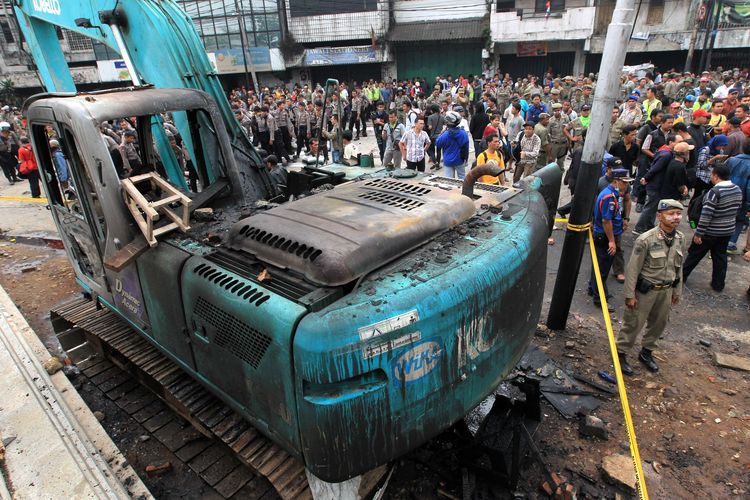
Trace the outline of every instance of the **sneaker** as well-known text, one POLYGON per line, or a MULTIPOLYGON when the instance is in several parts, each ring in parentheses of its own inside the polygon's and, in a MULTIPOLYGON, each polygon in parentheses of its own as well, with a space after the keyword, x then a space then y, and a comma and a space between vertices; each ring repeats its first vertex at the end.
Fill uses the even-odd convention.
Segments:
POLYGON ((729 244, 727 248, 727 253, 733 255, 738 254, 740 253, 736 245, 729 244))
POLYGON ((641 213, 644 207, 644 204, 640 203, 637 203, 635 209, 637 213, 641 213))
POLYGON ((638 236, 642 234, 642 232, 634 228, 631 232, 634 235, 638 236))

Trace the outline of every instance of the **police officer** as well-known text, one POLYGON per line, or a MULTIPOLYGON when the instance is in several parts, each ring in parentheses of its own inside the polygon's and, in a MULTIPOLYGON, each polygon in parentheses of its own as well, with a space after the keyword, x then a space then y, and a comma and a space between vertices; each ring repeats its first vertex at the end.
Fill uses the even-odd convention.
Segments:
MULTIPOLYGON (((612 181, 599 194, 594 205, 593 228, 594 247, 602 281, 603 289, 606 297, 610 298, 607 286, 607 280, 617 249, 619 241, 624 229, 622 200, 628 189, 629 185, 633 180, 626 169, 613 169, 612 174, 612 181)), ((601 299, 596 281, 593 266, 589 283, 589 295, 594 296, 594 305, 601 306, 601 299)), ((615 312, 613 304, 607 303, 609 312, 615 312)))
POLYGON ((622 371, 625 375, 633 375, 633 368, 627 363, 626 355, 635 343, 638 334, 645 325, 646 329, 643 338, 639 359, 650 372, 657 372, 659 368, 653 358, 652 354, 668 323, 671 306, 676 305, 681 297, 682 289, 681 277, 685 243, 684 235, 677 229, 682 217, 683 205, 678 201, 671 199, 662 199, 658 204, 658 225, 639 236, 635 242, 633 252, 626 268, 624 290, 626 309, 623 320, 623 325, 617 337, 617 348, 622 371))

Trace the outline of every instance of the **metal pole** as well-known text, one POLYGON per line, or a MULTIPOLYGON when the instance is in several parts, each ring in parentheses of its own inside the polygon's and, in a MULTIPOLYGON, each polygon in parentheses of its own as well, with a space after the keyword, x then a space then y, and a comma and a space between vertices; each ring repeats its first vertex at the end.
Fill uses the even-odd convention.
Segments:
POLYGON ((711 63, 712 53, 715 46, 716 37, 717 35, 719 22, 723 5, 721 0, 718 0, 717 3, 716 13, 712 28, 710 42, 708 50, 706 57, 706 69, 711 69, 711 63))
POLYGON ((705 68, 705 62, 708 44, 710 36, 711 28, 713 21, 715 2, 714 0, 708 0, 707 11, 707 15, 708 19, 704 20, 705 26, 705 30, 702 47, 701 53, 701 57, 698 69, 699 71, 703 71, 705 68))
POLYGON ((253 83, 253 89, 256 93, 256 95, 259 94, 259 89, 257 77, 252 60, 249 53, 249 44, 247 40, 247 33, 245 21, 244 11, 237 0, 235 0, 235 7, 239 15, 241 44, 242 45, 246 87, 250 87, 248 79, 248 67, 253 83))
POLYGON ((693 22, 693 26, 690 39, 688 52, 683 70, 683 73, 691 71, 694 56, 695 48, 700 21, 699 23, 698 16, 700 8, 703 4, 703 0, 697 0, 693 5, 698 8, 693 9, 694 12, 692 18, 693 22))
POLYGON ((592 109, 591 118, 584 147, 569 219, 570 226, 566 233, 554 290, 546 326, 553 330, 561 330, 565 327, 574 293, 586 242, 587 231, 575 231, 570 228, 583 226, 591 221, 598 180, 601 175, 601 166, 613 107, 618 94, 622 67, 624 63, 629 39, 635 17, 635 0, 617 0, 610 25, 607 32, 592 109))
POLYGON ((142 84, 125 44, 118 26, 113 23, 109 24, 123 60, 129 72, 132 82, 134 86, 141 86, 142 84))
POLYGON ((238 0, 235 0, 235 8, 239 16, 240 40, 243 53, 244 71, 245 86, 248 90, 250 88, 250 84, 248 68, 248 56, 247 49, 246 28, 244 20, 244 16, 243 11, 239 4, 238 0))

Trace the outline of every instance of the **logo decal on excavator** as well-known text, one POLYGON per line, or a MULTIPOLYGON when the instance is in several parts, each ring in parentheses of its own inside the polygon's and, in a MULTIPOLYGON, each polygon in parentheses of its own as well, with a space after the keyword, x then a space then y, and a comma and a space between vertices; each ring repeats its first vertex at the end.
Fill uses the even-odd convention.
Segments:
POLYGON ((408 384, 420 380, 431 372, 439 365, 443 352, 443 348, 442 344, 436 341, 426 341, 416 345, 392 361, 392 373, 397 384, 404 383, 408 384))
POLYGON ((60 0, 32 0, 32 4, 35 10, 39 12, 48 14, 57 15, 61 15, 61 5, 60 0))

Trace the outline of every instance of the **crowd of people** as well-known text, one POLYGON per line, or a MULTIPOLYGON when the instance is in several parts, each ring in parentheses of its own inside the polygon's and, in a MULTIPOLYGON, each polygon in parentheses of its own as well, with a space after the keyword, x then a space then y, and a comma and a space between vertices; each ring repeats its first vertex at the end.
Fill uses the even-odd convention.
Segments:
MULTIPOLYGON (((640 358, 649 369, 657 368, 650 354, 662 332, 671 306, 679 300, 683 283, 708 253, 712 259, 711 288, 720 293, 725 287, 728 254, 739 253, 738 242, 750 218, 750 83, 747 69, 717 70, 696 74, 671 71, 622 75, 619 96, 612 110, 593 220, 593 235, 598 263, 606 282, 611 269, 617 281, 624 284, 627 310, 618 344, 625 367, 631 371, 624 356, 641 328, 647 327, 640 358), (626 266, 621 234, 628 228, 632 210, 640 214, 632 231, 638 238, 626 266), (685 207, 694 235, 688 239, 677 229, 685 207)), ((443 169, 444 176, 462 179, 469 168, 492 161, 511 174, 513 183, 552 162, 565 172, 564 182, 575 195, 594 97, 595 75, 554 77, 550 71, 542 77, 532 75, 513 79, 507 74, 476 76, 436 76, 432 82, 420 78, 398 81, 341 82, 333 88, 301 84, 266 87, 257 92, 241 87, 228 93, 232 110, 248 136, 267 156, 267 166, 275 173, 303 153, 354 165, 361 155, 355 142, 373 131, 381 164, 389 169, 443 169)), ((33 175, 23 121, 18 111, 4 106, 0 113, 0 163, 9 182, 16 182, 20 171, 32 184, 32 195, 39 196, 38 174, 33 175)), ((140 160, 132 122, 127 119, 101 128, 119 172, 137 172, 140 160)), ((164 122, 175 152, 184 160, 189 173, 189 156, 175 138, 179 134, 169 122, 164 122)), ((496 177, 484 176, 480 182, 503 184, 509 182, 504 173, 496 177)), ((593 277, 588 288, 596 304, 603 302, 593 277)), ((571 211, 569 203, 557 209, 563 217, 571 211)), ((750 260, 750 243, 745 242, 744 257, 750 260)), ((52 148, 57 138, 49 136, 52 148)))

